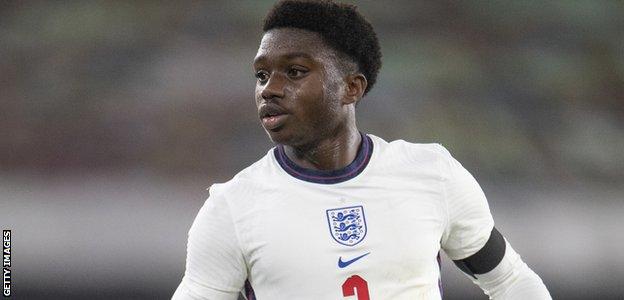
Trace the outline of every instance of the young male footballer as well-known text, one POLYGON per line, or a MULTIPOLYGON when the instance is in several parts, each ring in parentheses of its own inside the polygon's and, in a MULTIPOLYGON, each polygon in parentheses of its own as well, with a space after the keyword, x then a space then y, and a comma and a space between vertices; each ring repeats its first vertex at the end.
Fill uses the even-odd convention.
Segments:
POLYGON ((262 158, 225 183, 212 185, 209 198, 199 212, 189 232, 185 274, 172 299, 236 300, 241 291, 247 299, 273 300, 278 299, 441 299, 439 254, 442 250, 492 299, 551 299, 541 279, 527 266, 495 227, 485 196, 475 179, 440 144, 415 144, 401 140, 388 142, 376 136, 359 132, 356 123, 356 105, 372 88, 381 65, 380 47, 372 27, 354 6, 325 1, 282 1, 275 5, 265 19, 262 38, 253 66, 256 78, 255 100, 261 124, 276 146, 262 158))

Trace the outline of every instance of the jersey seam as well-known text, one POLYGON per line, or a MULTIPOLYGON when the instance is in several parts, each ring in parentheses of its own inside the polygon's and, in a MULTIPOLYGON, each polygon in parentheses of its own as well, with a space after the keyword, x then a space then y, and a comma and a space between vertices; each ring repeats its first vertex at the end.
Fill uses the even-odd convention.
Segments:
POLYGON ((234 220, 232 210, 230 206, 229 202, 226 196, 224 195, 222 196, 225 201, 228 211, 230 220, 232 223, 234 230, 236 241, 237 244, 245 264, 246 275, 246 279, 250 278, 249 277, 249 270, 248 259, 244 253, 241 241, 239 234, 239 231, 235 221, 234 220))
MULTIPOLYGON (((443 202, 445 210, 445 214, 446 216, 444 229, 442 239, 448 239, 448 232, 450 224, 450 215, 448 203, 448 194, 446 185, 448 179, 444 175, 442 165, 441 167, 442 154, 438 152, 438 169, 440 173, 440 178, 443 195, 443 202)), ((439 143, 435 145, 441 150, 442 147, 439 143)), ((450 173, 449 176, 450 178, 450 173)))

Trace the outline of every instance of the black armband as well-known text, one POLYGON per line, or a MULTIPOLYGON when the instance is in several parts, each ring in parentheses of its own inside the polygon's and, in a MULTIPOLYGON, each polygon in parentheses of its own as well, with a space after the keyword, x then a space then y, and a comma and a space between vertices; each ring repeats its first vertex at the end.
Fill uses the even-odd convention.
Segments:
POLYGON ((500 263, 504 256, 506 247, 506 244, 504 239, 500 232, 495 228, 493 228, 490 235, 489 239, 479 251, 467 258, 459 260, 454 260, 455 265, 464 272, 476 279, 475 274, 483 274, 492 270, 500 263))

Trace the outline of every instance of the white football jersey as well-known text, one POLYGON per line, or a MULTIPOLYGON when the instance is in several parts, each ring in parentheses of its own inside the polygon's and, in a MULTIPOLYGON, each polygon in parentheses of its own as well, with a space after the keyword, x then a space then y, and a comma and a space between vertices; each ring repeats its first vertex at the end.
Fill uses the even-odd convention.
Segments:
POLYGON ((443 249, 452 260, 465 258, 477 252, 486 242, 494 225, 485 196, 474 178, 439 144, 415 144, 400 140, 389 143, 374 135, 363 135, 363 140, 355 160, 347 167, 334 171, 320 171, 303 169, 288 159, 281 145, 271 149, 266 156, 241 172, 226 183, 213 185, 210 189, 210 196, 198 214, 189 232, 188 251, 185 275, 173 299, 236 299, 240 291, 255 299, 441 299, 439 251, 443 249))

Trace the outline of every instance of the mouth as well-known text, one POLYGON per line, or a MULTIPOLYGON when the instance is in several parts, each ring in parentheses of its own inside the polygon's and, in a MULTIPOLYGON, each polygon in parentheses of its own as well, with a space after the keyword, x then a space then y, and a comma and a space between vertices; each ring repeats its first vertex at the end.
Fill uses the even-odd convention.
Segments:
POLYGON ((283 114, 281 115, 269 116, 262 118, 262 123, 265 128, 265 129, 274 131, 274 130, 278 129, 284 124, 287 117, 287 115, 283 114))
POLYGON ((285 122, 289 114, 281 107, 274 104, 268 104, 260 107, 259 114, 263 127, 268 130, 274 131, 282 126, 285 122))

